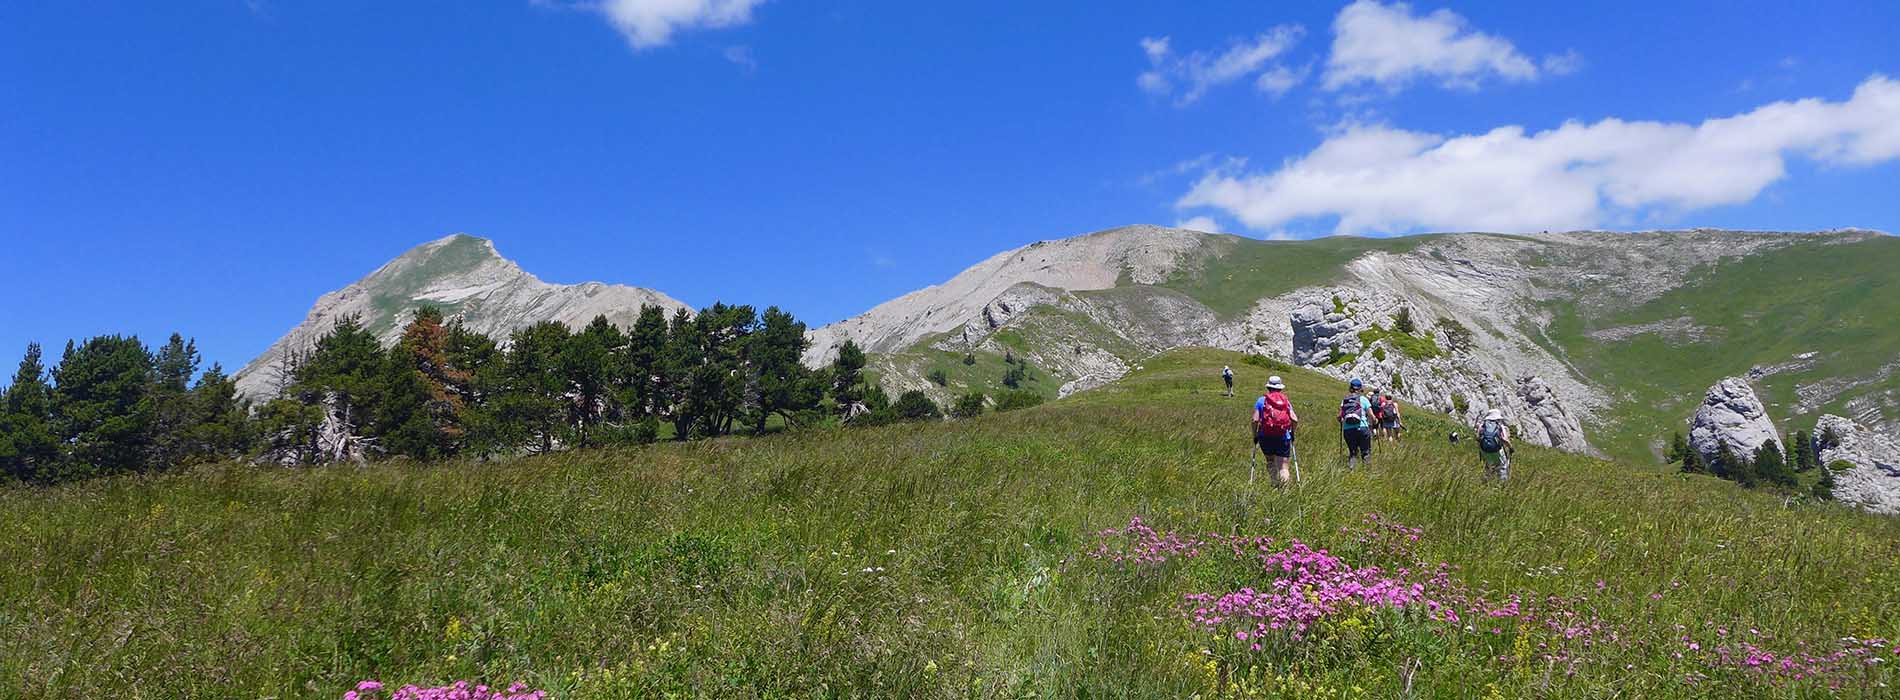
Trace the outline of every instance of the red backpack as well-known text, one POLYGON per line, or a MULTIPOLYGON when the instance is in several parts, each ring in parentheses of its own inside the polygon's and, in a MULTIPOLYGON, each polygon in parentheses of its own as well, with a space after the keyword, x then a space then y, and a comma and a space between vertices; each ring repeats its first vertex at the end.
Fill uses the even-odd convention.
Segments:
POLYGON ((1292 430, 1295 425, 1291 407, 1283 394, 1270 393, 1263 396, 1263 406, 1256 411, 1255 422, 1260 435, 1283 435, 1292 430))

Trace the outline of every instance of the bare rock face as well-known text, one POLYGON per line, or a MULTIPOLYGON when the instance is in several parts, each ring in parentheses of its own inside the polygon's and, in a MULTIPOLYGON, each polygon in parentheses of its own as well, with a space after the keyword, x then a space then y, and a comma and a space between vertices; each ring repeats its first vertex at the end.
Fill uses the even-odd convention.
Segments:
POLYGON ((1841 462, 1852 464, 1850 468, 1835 473, 1834 495, 1836 500, 1882 514, 1900 514, 1900 444, 1853 421, 1836 415, 1826 414, 1818 420, 1814 432, 1820 442, 1820 459, 1823 466, 1841 462))
MULTIPOLYGON (((1534 421, 1544 434, 1543 444, 1556 448, 1571 451, 1586 451, 1588 447, 1580 423, 1558 400, 1550 386, 1541 377, 1528 376, 1519 378, 1517 384, 1517 394, 1525 409, 1525 417, 1534 421)), ((1532 429, 1521 420, 1519 427, 1529 433, 1532 429)))
POLYGON ((1767 415, 1763 404, 1747 380, 1739 376, 1722 380, 1708 390, 1703 403, 1694 415, 1690 428, 1689 442, 1696 451, 1706 459, 1716 458, 1725 447, 1738 458, 1747 459, 1764 443, 1771 439, 1783 444, 1775 427, 1767 415))

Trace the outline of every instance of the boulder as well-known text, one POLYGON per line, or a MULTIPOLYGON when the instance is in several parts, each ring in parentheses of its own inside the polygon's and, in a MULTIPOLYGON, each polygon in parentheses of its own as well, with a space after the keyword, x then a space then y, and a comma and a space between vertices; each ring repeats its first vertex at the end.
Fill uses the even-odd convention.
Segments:
POLYGON ((1586 452, 1590 450, 1579 421, 1561 404, 1553 390, 1540 376, 1525 376, 1518 379, 1517 394, 1523 403, 1525 418, 1536 421, 1542 427, 1546 437, 1544 444, 1558 449, 1575 452, 1586 452))
POLYGON ((1731 377, 1722 380, 1708 390, 1703 403, 1695 413, 1690 425, 1689 443, 1705 459, 1713 460, 1725 447, 1739 458, 1749 459, 1764 442, 1772 439, 1786 448, 1755 391, 1745 378, 1731 377))
POLYGON ((1819 445, 1820 462, 1825 466, 1844 461, 1853 466, 1834 473, 1835 485, 1833 493, 1836 500, 1882 514, 1900 514, 1900 443, 1849 419, 1829 414, 1818 419, 1814 432, 1819 445))

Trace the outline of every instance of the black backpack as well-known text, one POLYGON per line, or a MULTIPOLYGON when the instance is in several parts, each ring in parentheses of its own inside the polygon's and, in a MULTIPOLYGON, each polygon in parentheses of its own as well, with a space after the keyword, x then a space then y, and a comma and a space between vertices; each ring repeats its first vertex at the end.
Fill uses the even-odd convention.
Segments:
POLYGON ((1367 423, 1364 413, 1365 406, 1359 395, 1353 394, 1348 396, 1342 401, 1340 416, 1342 421, 1351 422, 1363 425, 1367 423))

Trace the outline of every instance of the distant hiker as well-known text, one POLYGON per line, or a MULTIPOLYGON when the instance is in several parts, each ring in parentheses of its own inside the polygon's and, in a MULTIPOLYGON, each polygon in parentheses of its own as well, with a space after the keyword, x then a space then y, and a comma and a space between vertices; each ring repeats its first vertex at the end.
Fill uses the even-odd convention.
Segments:
POLYGON ((1508 479, 1511 452, 1514 448, 1511 442, 1509 430, 1505 424, 1502 412, 1497 409, 1491 409, 1485 415, 1477 431, 1477 440, 1482 461, 1486 467, 1486 477, 1503 481, 1508 479))
POLYGON ((1342 402, 1337 418, 1349 453, 1348 467, 1355 467, 1362 463, 1369 464, 1372 447, 1372 402, 1363 394, 1364 386, 1360 379, 1354 378, 1349 381, 1349 393, 1342 402))
POLYGON ((1222 371, 1222 377, 1226 387, 1226 396, 1233 397, 1234 381, 1234 376, 1231 368, 1227 366, 1223 366, 1222 371))
POLYGON ((1256 401, 1251 420, 1255 440, 1266 459, 1270 477, 1275 486, 1283 486, 1292 479, 1287 467, 1292 456, 1294 437, 1298 419, 1290 402, 1284 394, 1285 386, 1281 376, 1271 376, 1265 386, 1265 393, 1256 401))
POLYGON ((1381 390, 1378 394, 1378 403, 1374 411, 1379 419, 1380 431, 1388 441, 1397 441, 1403 428, 1399 405, 1391 395, 1381 390))

